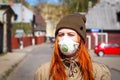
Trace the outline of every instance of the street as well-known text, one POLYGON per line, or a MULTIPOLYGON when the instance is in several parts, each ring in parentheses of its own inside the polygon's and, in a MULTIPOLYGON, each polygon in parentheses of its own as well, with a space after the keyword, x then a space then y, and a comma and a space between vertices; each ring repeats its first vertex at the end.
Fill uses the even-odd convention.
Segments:
POLYGON ((120 59, 120 55, 106 55, 103 57, 98 57, 97 55, 93 54, 93 51, 91 54, 93 60, 97 62, 105 64, 108 68, 109 66, 110 72, 111 70, 112 80, 119 80, 120 79, 120 75, 119 77, 120 73, 120 62, 119 64, 120 59))
MULTIPOLYGON (((52 49, 53 44, 49 43, 44 43, 40 45, 38 45, 34 49, 28 50, 26 50, 22 51, 27 53, 27 57, 17 66, 7 79, 8 80, 34 80, 34 76, 35 72, 39 65, 46 62, 51 60, 51 58, 53 51, 53 47, 52 49)), ((103 63, 109 67, 110 67, 110 69, 112 76, 112 80, 119 80, 120 78, 120 69, 118 70, 111 67, 115 67, 116 66, 112 64, 120 65, 119 60, 120 62, 120 58, 119 54, 118 56, 112 56, 98 57, 91 52, 90 53, 91 55, 93 60, 99 62, 103 63)))

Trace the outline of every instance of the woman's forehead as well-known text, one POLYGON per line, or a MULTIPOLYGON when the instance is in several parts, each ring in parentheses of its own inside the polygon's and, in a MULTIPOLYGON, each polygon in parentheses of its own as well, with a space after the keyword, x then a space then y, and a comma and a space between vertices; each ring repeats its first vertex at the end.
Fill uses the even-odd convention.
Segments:
POLYGON ((76 33, 77 32, 71 29, 65 28, 64 29, 60 29, 59 32, 72 32, 76 33))

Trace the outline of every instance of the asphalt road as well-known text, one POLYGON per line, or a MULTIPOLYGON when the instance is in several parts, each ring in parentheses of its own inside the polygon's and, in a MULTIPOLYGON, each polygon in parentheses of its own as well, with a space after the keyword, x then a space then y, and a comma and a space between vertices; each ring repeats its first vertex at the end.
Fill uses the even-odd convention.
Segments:
MULTIPOLYGON (((24 50, 23 52, 26 52, 28 56, 17 66, 7 79, 8 80, 34 80, 34 76, 35 72, 39 65, 46 62, 51 60, 51 58, 53 51, 52 44, 48 43, 44 43, 40 45, 38 45, 33 49, 24 50)), ((117 58, 117 60, 116 64, 120 64, 119 62, 120 60, 120 56, 112 56, 98 57, 94 54, 92 53, 94 52, 90 52, 92 59, 95 61, 103 63, 110 67, 110 69, 112 76, 112 80, 120 80, 120 71, 117 69, 111 67, 115 66, 112 64, 115 64, 114 60, 116 60, 117 58)))
POLYGON ((112 79, 113 80, 120 80, 120 55, 106 55, 103 57, 99 57, 92 52, 94 51, 90 52, 91 56, 93 60, 94 61, 105 64, 105 65, 109 67, 111 73, 112 79))

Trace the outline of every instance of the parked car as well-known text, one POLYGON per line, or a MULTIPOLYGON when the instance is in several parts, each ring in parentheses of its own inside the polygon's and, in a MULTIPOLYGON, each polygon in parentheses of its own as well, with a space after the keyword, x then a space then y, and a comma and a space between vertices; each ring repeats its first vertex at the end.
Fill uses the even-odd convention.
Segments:
POLYGON ((99 56, 104 56, 105 54, 109 54, 107 55, 111 54, 115 55, 118 54, 116 55, 120 54, 120 45, 119 45, 116 43, 101 43, 97 45, 94 50, 95 54, 97 54, 99 56))

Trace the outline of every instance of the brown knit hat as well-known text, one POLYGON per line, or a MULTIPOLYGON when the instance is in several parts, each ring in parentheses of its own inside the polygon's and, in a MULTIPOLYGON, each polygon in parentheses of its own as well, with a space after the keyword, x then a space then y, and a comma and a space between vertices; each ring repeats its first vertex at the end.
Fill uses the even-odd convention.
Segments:
POLYGON ((63 28, 69 28, 74 30, 80 35, 84 42, 85 42, 86 38, 86 25, 85 27, 86 20, 85 16, 84 16, 79 13, 73 13, 75 14, 70 14, 63 17, 59 22, 56 27, 55 36, 57 35, 59 30, 63 28))

